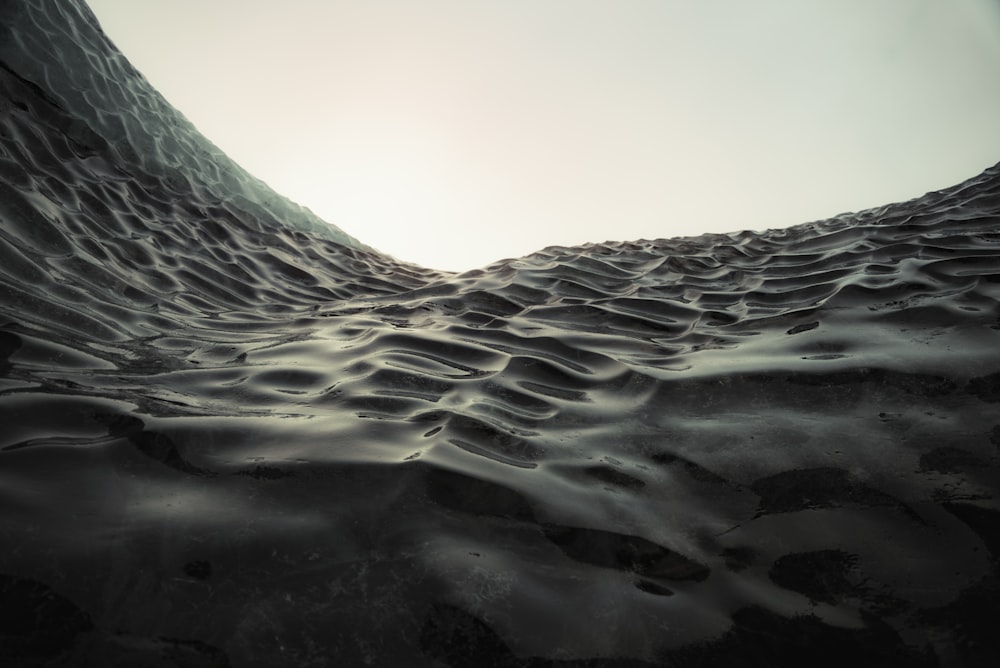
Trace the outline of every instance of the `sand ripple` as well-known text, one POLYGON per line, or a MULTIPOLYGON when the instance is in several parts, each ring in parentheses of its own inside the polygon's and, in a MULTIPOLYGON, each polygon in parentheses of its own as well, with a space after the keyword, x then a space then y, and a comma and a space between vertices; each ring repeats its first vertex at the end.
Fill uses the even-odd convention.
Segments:
POLYGON ((63 655, 89 661, 178 657, 174 665, 324 665, 335 654, 342 664, 486 665, 824 665, 825 656, 870 665, 987 665, 999 652, 986 621, 996 617, 1000 368, 1000 168, 913 201, 780 230, 552 248, 457 275, 416 267, 283 221, 261 203, 224 195, 224 179, 203 164, 173 170, 141 161, 50 91, 6 65, 0 71, 0 407, 0 530, 8 547, 0 558, 0 598, 6 611, 41 610, 38 625, 0 628, 0 653, 28 662, 63 655))

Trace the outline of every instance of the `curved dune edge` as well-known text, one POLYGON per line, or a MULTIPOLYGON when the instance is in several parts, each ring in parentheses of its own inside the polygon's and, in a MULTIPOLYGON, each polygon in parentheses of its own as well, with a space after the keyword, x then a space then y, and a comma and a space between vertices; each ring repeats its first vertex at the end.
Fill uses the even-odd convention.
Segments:
POLYGON ((412 665, 867 665, 991 665, 1000 652, 989 621, 998 617, 998 450, 1000 446, 1000 165, 964 183, 915 200, 783 230, 555 248, 457 275, 403 264, 362 245, 286 219, 290 211, 195 138, 146 153, 135 148, 176 119, 159 107, 122 109, 123 102, 148 95, 147 84, 125 70, 83 4, 0 3, 7 36, 0 57, 0 488, 0 611, 0 658, 28 665, 108 665, 114 662, 191 666, 412 665), (84 99, 104 116, 80 110, 65 86, 93 80, 84 99), (114 114, 137 113, 138 124, 113 133, 114 114), (52 74, 58 62, 77 62, 71 77, 52 74), (29 67, 43 42, 51 55, 29 67))

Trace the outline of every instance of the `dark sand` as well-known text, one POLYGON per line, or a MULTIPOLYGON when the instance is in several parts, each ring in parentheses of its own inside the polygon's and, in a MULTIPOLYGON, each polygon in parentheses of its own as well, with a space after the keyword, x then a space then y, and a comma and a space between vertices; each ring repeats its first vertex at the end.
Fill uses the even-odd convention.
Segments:
POLYGON ((105 40, 82 2, 0 1, 0 666, 993 666, 1000 655, 1000 511, 996 497, 1000 476, 1000 168, 913 201, 776 231, 554 248, 457 275, 399 263, 320 223, 242 172, 174 112, 105 40))

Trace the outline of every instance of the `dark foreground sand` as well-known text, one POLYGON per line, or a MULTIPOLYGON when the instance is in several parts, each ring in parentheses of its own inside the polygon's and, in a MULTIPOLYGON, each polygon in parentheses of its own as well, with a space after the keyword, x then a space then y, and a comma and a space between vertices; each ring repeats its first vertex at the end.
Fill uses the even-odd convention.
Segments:
POLYGON ((1000 654, 1000 511, 996 497, 1000 476, 1000 168, 913 201, 779 231, 556 248, 456 276, 399 263, 314 220, 241 172, 174 113, 105 41, 83 4, 0 1, 0 666, 993 666, 1000 654))

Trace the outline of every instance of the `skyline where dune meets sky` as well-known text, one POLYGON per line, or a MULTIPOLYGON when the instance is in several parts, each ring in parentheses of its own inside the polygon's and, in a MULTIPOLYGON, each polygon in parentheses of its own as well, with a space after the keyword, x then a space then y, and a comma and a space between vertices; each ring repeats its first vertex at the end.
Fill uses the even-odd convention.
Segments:
POLYGON ((903 200, 955 184, 1000 161, 1000 4, 994 0, 758 0, 604 0, 424 0, 285 0, 88 0, 106 33, 140 72, 206 136, 251 173, 354 237, 397 258, 437 269, 466 270, 554 245, 658 238, 785 227, 903 200))

